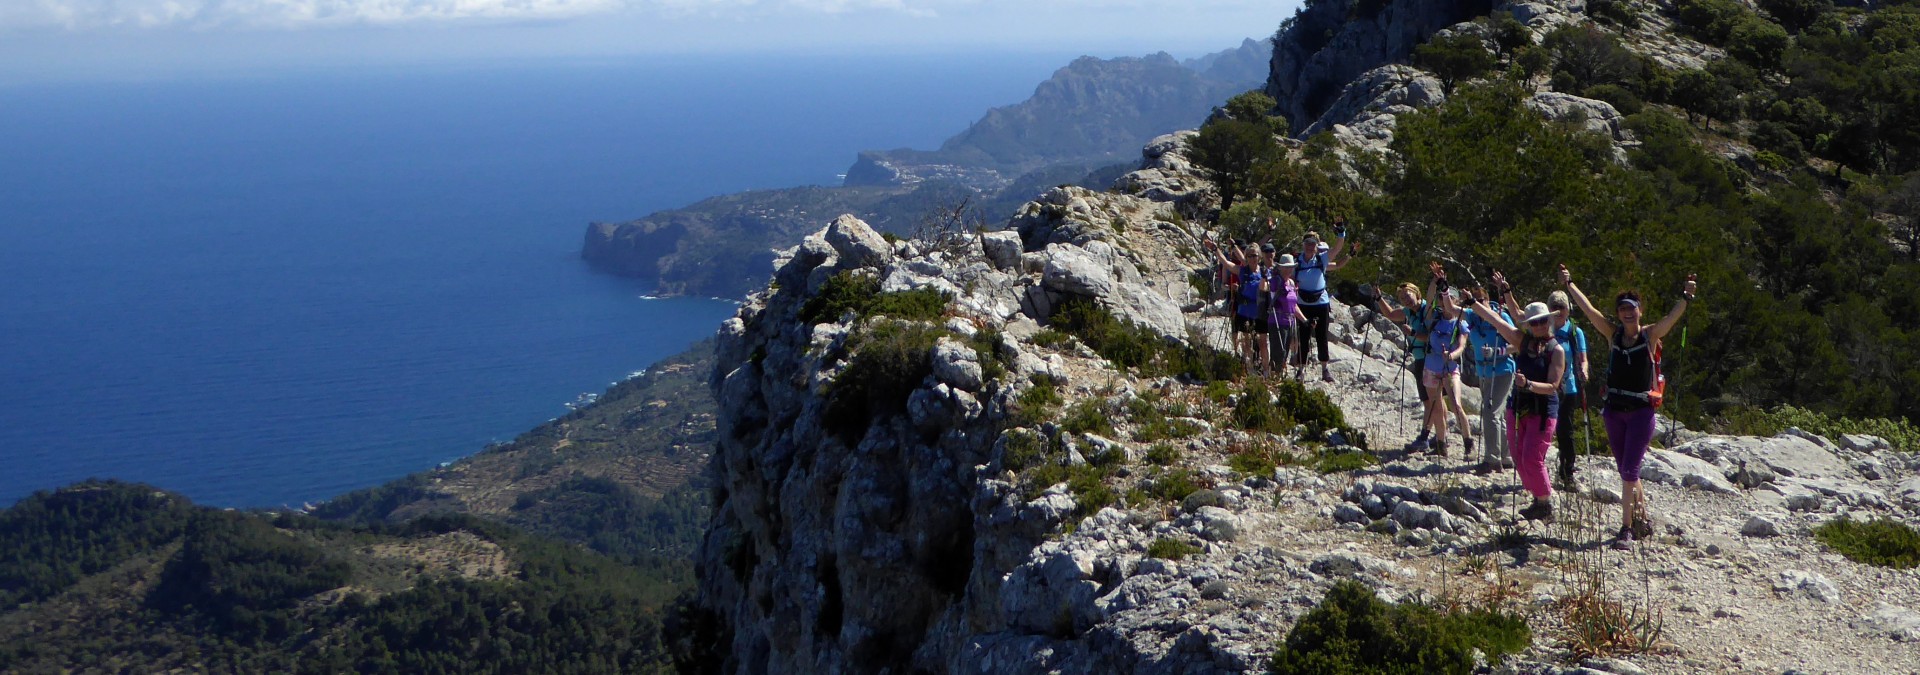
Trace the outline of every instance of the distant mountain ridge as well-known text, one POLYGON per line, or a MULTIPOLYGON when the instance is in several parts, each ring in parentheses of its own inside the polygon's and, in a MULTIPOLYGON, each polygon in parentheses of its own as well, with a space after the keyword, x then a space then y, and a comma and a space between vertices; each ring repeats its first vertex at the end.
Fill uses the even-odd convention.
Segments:
POLYGON ((1134 159, 1140 147, 1156 136, 1183 128, 1206 116, 1216 104, 1240 92, 1260 87, 1267 79, 1264 60, 1271 54, 1271 42, 1247 39, 1239 47, 1181 62, 1164 52, 1141 57, 1108 58, 1080 57, 1037 86, 1033 95, 1022 103, 990 109, 980 120, 931 151, 904 149, 862 152, 846 176, 846 185, 908 185, 935 178, 948 178, 985 188, 1003 187, 1007 179, 1055 163, 1103 164, 1134 159))
POLYGON ((1155 136, 1196 125, 1229 96, 1264 85, 1271 41, 1246 40, 1236 48, 1181 62, 1167 54, 1111 59, 1083 57, 1054 73, 1026 102, 989 110, 980 120, 935 150, 862 151, 839 187, 810 186, 723 195, 625 223, 592 222, 585 233, 581 257, 600 272, 651 281, 657 294, 738 298, 764 284, 771 270, 772 250, 793 245, 822 221, 852 212, 885 233, 907 234, 938 209, 966 203, 975 217, 998 221, 1044 189, 1063 183, 1102 187, 1138 162, 1140 148, 1155 136))

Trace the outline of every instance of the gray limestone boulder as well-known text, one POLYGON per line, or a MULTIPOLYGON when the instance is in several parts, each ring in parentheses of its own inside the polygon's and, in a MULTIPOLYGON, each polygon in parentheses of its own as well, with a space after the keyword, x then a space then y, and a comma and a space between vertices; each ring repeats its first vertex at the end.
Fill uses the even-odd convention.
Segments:
POLYGON ((1842 600, 1843 596, 1834 584, 1824 576, 1818 573, 1799 570, 1789 570, 1779 574, 1773 584, 1773 590, 1780 594, 1801 596, 1823 603, 1836 603, 1842 600))
POLYGON ((1911 643, 1920 642, 1920 612, 1882 602, 1876 602, 1874 610, 1865 617, 1868 627, 1897 641, 1911 643))
POLYGON ((1065 293, 1094 298, 1105 297, 1114 292, 1115 282, 1108 266, 1078 247, 1064 246, 1051 246, 1046 252, 1048 256, 1043 273, 1043 283, 1046 288, 1065 293))
POLYGON ((935 376, 942 381, 956 388, 967 391, 978 391, 984 383, 983 369, 977 353, 972 347, 949 338, 941 338, 934 347, 931 360, 935 376))
POLYGON ((1018 233, 1010 231, 996 231, 982 234, 982 239, 985 255, 995 268, 1002 270, 1018 270, 1021 266, 1021 257, 1024 250, 1024 245, 1018 233))
POLYGON ((834 220, 825 232, 825 241, 836 251, 844 265, 855 267, 880 267, 893 258, 893 247, 865 222, 851 215, 842 215, 834 220))

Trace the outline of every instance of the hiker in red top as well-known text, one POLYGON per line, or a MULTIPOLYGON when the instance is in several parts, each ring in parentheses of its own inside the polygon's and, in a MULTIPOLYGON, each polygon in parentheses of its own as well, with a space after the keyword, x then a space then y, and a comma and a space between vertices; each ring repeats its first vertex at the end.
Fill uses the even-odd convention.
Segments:
POLYGON ((1607 375, 1607 393, 1603 415, 1609 444, 1622 480, 1622 525, 1611 546, 1627 551, 1636 537, 1651 537, 1652 529, 1639 472, 1655 431, 1655 412, 1664 394, 1663 378, 1657 372, 1662 339, 1672 331, 1694 299, 1698 286, 1691 275, 1684 284, 1680 300, 1666 316, 1652 326, 1643 324, 1642 296, 1631 290, 1619 292, 1615 300, 1615 313, 1610 316, 1598 310, 1572 281, 1570 271, 1562 264, 1558 273, 1560 281, 1600 334, 1610 336, 1610 364, 1607 375))

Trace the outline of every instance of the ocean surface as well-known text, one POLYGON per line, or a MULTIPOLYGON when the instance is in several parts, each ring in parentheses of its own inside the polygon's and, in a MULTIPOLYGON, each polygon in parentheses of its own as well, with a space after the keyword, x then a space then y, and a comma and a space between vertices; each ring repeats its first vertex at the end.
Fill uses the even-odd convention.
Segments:
POLYGON ((728 191, 835 182, 861 148, 934 147, 994 106, 1017 102, 1072 54, 986 56, 693 58, 527 64, 0 87, 0 504, 91 476, 143 481, 219 507, 295 506, 388 481, 480 450, 566 412, 565 406, 709 335, 734 306, 710 299, 646 299, 639 284, 590 272, 576 255, 589 220, 626 220, 728 191))

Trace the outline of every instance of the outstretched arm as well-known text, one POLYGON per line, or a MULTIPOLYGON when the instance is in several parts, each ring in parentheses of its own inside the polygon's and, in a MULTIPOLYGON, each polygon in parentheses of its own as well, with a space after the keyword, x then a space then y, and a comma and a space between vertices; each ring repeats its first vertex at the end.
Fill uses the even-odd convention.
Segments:
POLYGON ((1691 303, 1697 290, 1697 285, 1694 275, 1690 275, 1685 283, 1683 293, 1670 312, 1649 330, 1653 339, 1658 340, 1664 338, 1679 321, 1691 303))
POLYGON ((1476 297, 1472 306, 1477 317, 1495 327, 1500 334, 1509 344, 1518 345, 1523 341, 1523 336, 1517 328, 1498 313, 1493 310, 1485 299, 1476 297))
POLYGON ((1560 266, 1559 275, 1561 283, 1568 291, 1570 296, 1601 335, 1612 335, 1618 331, 1611 319, 1594 307, 1585 294, 1572 282, 1570 272, 1564 264, 1560 266))

